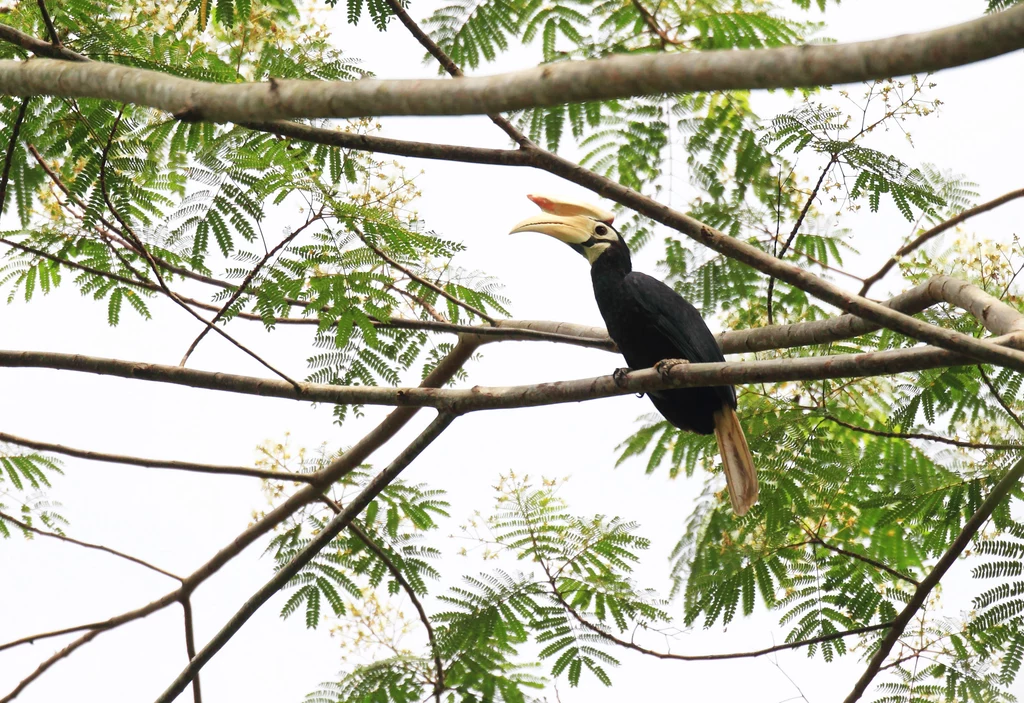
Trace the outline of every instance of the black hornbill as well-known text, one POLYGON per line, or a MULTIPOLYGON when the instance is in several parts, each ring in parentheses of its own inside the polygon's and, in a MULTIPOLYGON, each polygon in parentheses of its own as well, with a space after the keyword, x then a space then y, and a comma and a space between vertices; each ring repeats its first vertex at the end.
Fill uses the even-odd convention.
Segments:
MULTIPOLYGON (((526 219, 515 226, 511 233, 532 231, 546 234, 566 243, 590 261, 595 297, 611 338, 617 345, 631 369, 651 367, 666 359, 683 359, 695 363, 725 361, 718 344, 697 310, 681 296, 664 283, 642 273, 632 271, 630 252, 625 242, 612 225, 614 214, 591 205, 531 194, 530 199, 543 210, 544 214, 526 219)), ((736 414, 736 395, 732 385, 655 391, 647 394, 657 409, 673 425, 681 429, 716 436, 734 512, 742 516, 757 501, 758 487, 755 468, 743 431, 736 414)))

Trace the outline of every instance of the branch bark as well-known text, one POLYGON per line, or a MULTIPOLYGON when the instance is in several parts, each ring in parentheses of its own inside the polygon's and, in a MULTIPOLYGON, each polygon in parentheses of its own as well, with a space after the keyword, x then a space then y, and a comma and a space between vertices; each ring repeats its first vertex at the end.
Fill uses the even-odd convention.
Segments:
MULTIPOLYGON (((286 381, 188 369, 179 367, 47 352, 0 351, 0 367, 46 368, 84 372, 252 395, 339 404, 365 404, 414 408, 431 407, 441 411, 459 414, 484 410, 532 407, 677 388, 877 376, 973 363, 972 359, 932 347, 913 348, 857 354, 698 364, 680 363, 660 371, 647 369, 630 372, 618 381, 611 375, 591 378, 507 387, 476 387, 465 389, 367 387, 301 383, 297 389, 286 381)), ((995 338, 992 343, 1024 346, 1024 334, 995 338)))
POLYGON ((191 120, 247 122, 297 118, 415 115, 490 114, 533 107, 666 93, 837 85, 944 69, 992 58, 1024 47, 1024 8, 1015 7, 965 23, 937 30, 867 42, 749 50, 643 54, 584 61, 569 61, 507 74, 458 80, 367 80, 336 82, 277 80, 264 84, 221 85, 183 79, 162 73, 98 62, 74 63, 45 59, 0 62, 0 93, 11 95, 45 95, 98 98, 149 106, 191 120))

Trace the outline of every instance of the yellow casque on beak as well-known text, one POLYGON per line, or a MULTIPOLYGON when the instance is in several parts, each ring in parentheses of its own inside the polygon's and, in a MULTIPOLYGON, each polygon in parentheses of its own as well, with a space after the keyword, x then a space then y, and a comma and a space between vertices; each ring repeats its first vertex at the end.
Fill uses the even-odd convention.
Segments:
POLYGON ((581 215, 564 216, 551 214, 543 214, 522 220, 509 233, 513 234, 523 232, 537 232, 548 235, 568 244, 582 244, 590 240, 592 235, 591 230, 594 221, 592 218, 581 215))

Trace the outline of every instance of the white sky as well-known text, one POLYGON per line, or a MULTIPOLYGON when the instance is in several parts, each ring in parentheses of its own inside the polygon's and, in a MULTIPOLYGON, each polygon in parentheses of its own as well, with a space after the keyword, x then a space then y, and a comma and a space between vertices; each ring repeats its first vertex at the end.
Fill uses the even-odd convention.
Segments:
MULTIPOLYGON (((453 555, 463 541, 443 539, 475 509, 490 507, 498 474, 509 471, 547 477, 573 476, 562 492, 576 514, 606 513, 637 520, 654 543, 637 575, 639 582, 667 590, 668 557, 705 477, 670 481, 664 471, 646 477, 641 461, 614 470, 615 447, 650 409, 648 401, 628 396, 577 405, 476 414, 459 419, 404 476, 448 490, 453 516, 437 537, 447 556, 438 567, 452 578, 494 566, 453 555)), ((251 464, 257 444, 291 432, 293 446, 349 446, 382 416, 382 410, 340 429, 331 422, 330 408, 47 370, 0 369, 0 429, 14 434, 101 451, 225 464, 251 464)), ((524 169, 407 161, 412 168, 422 168, 420 212, 429 227, 470 248, 458 261, 463 268, 487 271, 505 284, 515 317, 600 324, 585 261, 557 242, 539 236, 505 237, 510 225, 533 212, 525 192, 577 193, 576 188, 546 174, 524 169)), ((258 479, 213 477, 69 460, 49 496, 63 504, 72 536, 117 548, 186 575, 245 528, 253 509, 265 507, 258 479)), ((174 588, 175 583, 130 563, 42 538, 28 543, 18 538, 0 543, 0 641, 108 617, 142 605, 174 588)), ((983 201, 1020 186, 1021 145, 1016 125, 1024 107, 1019 77, 1024 75, 1024 56, 1019 54, 940 74, 935 94, 945 103, 939 115, 913 125, 914 149, 896 132, 883 143, 911 163, 932 162, 978 181, 983 201)), ((855 657, 829 666, 798 651, 778 655, 779 670, 768 658, 731 663, 660 662, 622 651, 623 667, 610 672, 618 685, 608 690, 591 680, 577 690, 558 684, 562 703, 632 699, 780 702, 803 694, 810 703, 825 703, 843 698, 864 666, 855 657)), ((157 322, 144 324, 126 310, 121 327, 107 328, 105 306, 80 298, 70 284, 49 297, 0 307, 0 348, 67 352, 175 364, 199 327, 171 305, 154 301, 157 322)), ((338 645, 324 630, 306 631, 301 617, 280 621, 280 595, 257 614, 201 673, 205 700, 297 701, 340 669, 338 645)), ((154 699, 185 664, 181 611, 175 607, 100 636, 34 684, 17 700, 32 703, 60 700, 148 701, 154 699)), ((556 345, 512 343, 485 347, 482 361, 470 364, 471 383, 504 385, 607 374, 621 362, 606 353, 556 345)), ((862 0, 829 10, 827 33, 843 42, 920 31, 968 20, 981 12, 984 2, 862 0)), ((251 548, 201 587, 193 598, 199 646, 267 579, 273 562, 259 558, 262 545, 251 548)), ((337 43, 381 77, 433 76, 434 67, 421 65, 422 49, 397 27, 384 36, 347 27, 341 7, 333 13, 337 43)), ((785 637, 773 616, 759 613, 722 631, 691 631, 670 642, 651 642, 679 652, 735 651, 769 646, 785 637)), ((503 135, 484 118, 418 119, 386 120, 386 136, 503 147, 503 135)), ((891 206, 879 215, 846 218, 864 258, 850 267, 861 274, 873 271, 911 229, 891 206)), ((292 376, 305 375, 309 329, 281 329, 270 337, 257 325, 236 321, 230 330, 292 376)), ((68 637, 0 653, 0 692, 7 692, 68 637)), ((263 375, 261 367, 211 335, 192 358, 191 367, 263 375)), ((1021 203, 971 220, 970 229, 1001 239, 1015 232, 1021 203)), ((969 609, 973 586, 958 567, 942 594, 952 612, 969 609)), ((380 467, 425 425, 433 413, 426 411, 371 461, 380 467)), ((522 52, 486 72, 525 67, 535 55, 522 52)), ((659 247, 651 246, 638 257, 638 268, 654 273, 659 247)), ((764 96, 761 111, 766 117, 786 108, 784 96, 764 96)), ((416 3, 410 10, 419 19, 430 13, 416 3)), ((683 204, 689 193, 676 191, 673 204, 683 204)))

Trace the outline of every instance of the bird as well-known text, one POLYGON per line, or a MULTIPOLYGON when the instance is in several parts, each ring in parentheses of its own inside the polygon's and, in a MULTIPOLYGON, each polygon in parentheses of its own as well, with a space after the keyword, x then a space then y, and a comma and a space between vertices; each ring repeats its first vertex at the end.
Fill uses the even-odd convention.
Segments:
MULTIPOLYGON (((631 370, 653 367, 662 372, 666 367, 660 362, 677 359, 697 363, 725 361, 720 347, 697 309, 668 285, 646 274, 632 270, 630 250, 622 236, 613 226, 614 214, 595 205, 550 196, 528 195, 529 199, 541 208, 542 214, 524 220, 513 227, 510 233, 534 232, 548 235, 565 243, 588 260, 597 304, 610 335, 631 370)), ((741 517, 757 502, 759 488, 753 460, 736 411, 737 401, 734 386, 722 386, 659 390, 646 393, 656 408, 667 421, 679 429, 716 437, 734 513, 741 517)))

